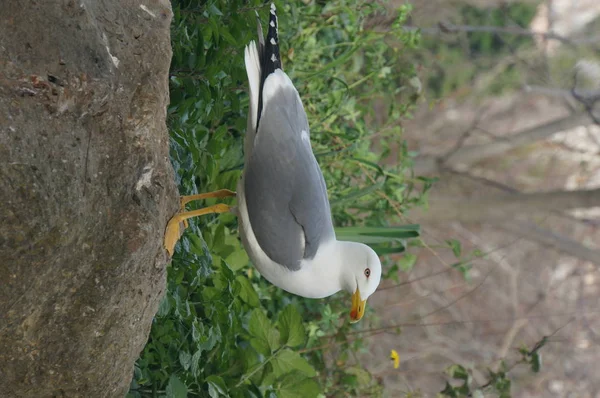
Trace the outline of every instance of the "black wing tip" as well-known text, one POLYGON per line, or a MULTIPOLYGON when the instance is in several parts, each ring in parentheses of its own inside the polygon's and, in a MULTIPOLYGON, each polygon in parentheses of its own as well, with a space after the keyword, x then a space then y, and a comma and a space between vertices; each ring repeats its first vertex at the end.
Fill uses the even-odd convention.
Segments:
POLYGON ((278 27, 278 21, 275 4, 271 3, 269 15, 269 22, 266 40, 263 39, 262 27, 259 20, 259 48, 261 68, 261 77, 257 118, 257 131, 262 111, 262 97, 263 87, 267 77, 278 69, 282 69, 279 46, 278 27))
POLYGON ((269 23, 266 41, 265 44, 265 51, 263 59, 263 67, 266 72, 265 77, 276 70, 282 68, 281 63, 279 47, 278 26, 277 10, 275 4, 271 2, 269 17, 269 23))

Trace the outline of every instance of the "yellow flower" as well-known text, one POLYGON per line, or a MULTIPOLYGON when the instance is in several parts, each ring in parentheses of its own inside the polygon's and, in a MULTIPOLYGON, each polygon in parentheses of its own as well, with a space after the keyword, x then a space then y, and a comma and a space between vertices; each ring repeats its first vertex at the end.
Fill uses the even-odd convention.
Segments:
POLYGON ((398 355, 397 351, 392 349, 390 354, 390 358, 393 362, 394 369, 395 369, 399 368, 400 360, 399 353, 398 355))

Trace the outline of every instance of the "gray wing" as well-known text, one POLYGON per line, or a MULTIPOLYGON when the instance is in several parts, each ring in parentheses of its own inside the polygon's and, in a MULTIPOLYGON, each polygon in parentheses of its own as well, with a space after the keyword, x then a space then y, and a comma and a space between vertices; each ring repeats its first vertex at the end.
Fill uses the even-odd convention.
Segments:
POLYGON ((328 198, 322 173, 314 156, 310 144, 308 122, 297 91, 292 86, 281 88, 267 104, 261 116, 251 158, 245 169, 245 196, 251 225, 259 245, 272 260, 292 270, 299 270, 302 258, 313 258, 321 242, 334 235, 328 198))

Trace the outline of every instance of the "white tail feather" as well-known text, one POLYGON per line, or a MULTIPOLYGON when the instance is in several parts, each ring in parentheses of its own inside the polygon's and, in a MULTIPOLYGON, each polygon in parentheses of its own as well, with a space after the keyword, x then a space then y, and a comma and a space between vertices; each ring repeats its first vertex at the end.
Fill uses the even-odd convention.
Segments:
POLYGON ((259 95, 260 91, 261 69, 259 53, 255 41, 251 41, 245 48, 245 64, 249 85, 249 97, 250 101, 248 119, 248 130, 252 129, 252 133, 256 128, 258 115, 259 95))

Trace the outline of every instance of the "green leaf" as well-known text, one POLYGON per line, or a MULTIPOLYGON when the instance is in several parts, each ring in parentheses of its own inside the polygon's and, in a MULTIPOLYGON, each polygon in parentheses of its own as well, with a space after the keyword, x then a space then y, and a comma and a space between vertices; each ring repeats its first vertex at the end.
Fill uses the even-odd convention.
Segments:
POLYGON ((371 248, 376 252, 378 256, 382 256, 392 254, 397 254, 401 253, 405 251, 405 247, 401 244, 394 244, 394 246, 390 246, 385 244, 371 244, 371 248))
POLYGON ((379 190, 384 186, 386 180, 380 180, 380 181, 367 187, 361 188, 353 191, 343 197, 337 199, 330 202, 330 206, 333 207, 344 205, 348 203, 354 202, 363 197, 379 190))
POLYGON ((166 389, 166 394, 167 398, 187 398, 187 386, 174 374, 172 374, 169 379, 166 389))
POLYGON ((240 286, 240 297, 244 302, 253 307, 259 307, 260 303, 258 295, 250 282, 246 277, 242 275, 237 275, 236 280, 240 286))
POLYGON ((225 244, 225 226, 222 224, 218 224, 214 229, 211 235, 212 240, 211 245, 212 251, 218 251, 222 249, 222 248, 225 244))
POLYGON ((167 315, 169 313, 170 309, 169 295, 165 293, 165 295, 162 299, 159 305, 159 308, 157 314, 158 317, 163 317, 167 315))
POLYGON ((455 364, 450 366, 450 367, 446 369, 447 374, 451 377, 457 379, 465 380, 469 380, 470 376, 470 375, 466 369, 462 366, 457 364, 455 364))
POLYGON ((208 8, 207 12, 208 12, 209 15, 223 16, 223 13, 213 4, 211 4, 208 8))
POLYGON ((383 243, 387 243, 392 242, 396 240, 395 238, 358 234, 340 234, 336 232, 338 238, 346 241, 357 242, 366 244, 371 245, 383 243))
POLYGON ((533 372, 537 373, 540 371, 542 362, 542 358, 540 353, 536 352, 535 351, 532 355, 531 360, 531 368, 533 372))
MULTIPOLYGON (((279 338, 279 332, 272 327, 271 323, 264 313, 258 308, 252 311, 249 323, 249 330, 250 334, 260 340, 262 340, 267 343, 271 351, 274 351, 280 347, 279 338)), ((254 343, 259 346, 260 346, 260 343, 254 343)))
POLYGON ((206 351, 209 351, 213 349, 217 343, 221 341, 222 336, 221 335, 221 331, 218 325, 216 326, 212 326, 209 328, 208 335, 202 336, 200 340, 201 342, 199 345, 200 348, 206 351))
POLYGON ((274 351, 281 347, 280 340, 280 335, 279 331, 273 328, 269 330, 268 337, 267 341, 272 351, 274 351))
POLYGON ((355 45, 349 49, 346 53, 342 54, 335 58, 335 60, 325 65, 319 69, 315 72, 310 73, 308 76, 304 77, 306 79, 311 78, 317 75, 322 74, 331 69, 341 65, 349 60, 354 52, 358 50, 361 46, 355 45))
POLYGON ((468 262, 461 261, 456 263, 451 264, 451 267, 457 270, 462 274, 464 279, 468 281, 472 280, 471 279, 470 272, 472 266, 470 262, 468 262))
POLYGON ((419 237, 419 225, 404 225, 406 226, 390 227, 349 227, 337 228, 335 229, 337 237, 344 240, 360 242, 367 244, 393 242, 406 239, 419 237))
POLYGON ((248 330, 251 335, 268 342, 268 333, 272 326, 269 320, 263 312, 262 310, 257 308, 253 310, 250 318, 248 326, 248 330))
POLYGON ((198 343, 202 340, 201 339, 204 332, 204 326, 201 322, 200 324, 196 318, 192 324, 192 338, 194 342, 198 343))
POLYGON ((314 368, 303 358, 296 352, 289 349, 282 349, 271 361, 271 362, 275 376, 279 377, 293 370, 297 370, 309 377, 312 377, 316 375, 314 368))
POLYGON ((280 313, 278 321, 279 322, 280 340, 282 345, 286 345, 291 347, 295 347, 304 344, 305 340, 305 331, 302 322, 302 320, 296 308, 292 305, 289 305, 280 313))
POLYGON ((279 384, 278 397, 281 398, 296 398, 317 397, 320 393, 319 385, 314 380, 302 377, 301 375, 295 374, 289 374, 282 378, 279 384))
POLYGON ((205 59, 204 39, 202 33, 198 32, 196 44, 196 48, 195 52, 197 56, 197 61, 195 67, 200 68, 204 65, 205 59))
POLYGON ((269 386, 273 385, 276 379, 276 375, 274 374, 273 367, 271 361, 264 366, 264 367, 261 372, 261 376, 255 380, 260 380, 259 384, 262 386, 269 386))
POLYGON ((213 385, 209 383, 208 386, 208 392, 210 397, 213 398, 218 398, 220 395, 218 391, 213 385))
POLYGON ((413 254, 409 253, 406 253, 397 263, 400 269, 405 272, 410 272, 416 262, 417 256, 413 254))
POLYGON ((371 381, 371 374, 366 370, 362 368, 355 366, 345 369, 345 373, 355 376, 359 384, 364 386, 368 385, 371 381))
POLYGON ((251 346, 259 353, 266 357, 270 355, 271 354, 271 350, 267 341, 261 338, 251 338, 250 341, 251 346))
POLYGON ((227 29, 221 29, 220 32, 224 39, 230 44, 234 45, 238 45, 238 44, 235 38, 231 35, 227 29))
POLYGON ((213 398, 217 398, 220 396, 227 396, 227 386, 221 376, 211 375, 206 378, 206 381, 208 384, 209 395, 213 398))
POLYGON ((454 398, 458 398, 458 395, 454 387, 453 388, 447 380, 446 383, 445 388, 439 393, 441 394, 448 397, 454 398))
POLYGON ((244 267, 249 263, 249 259, 247 254, 244 249, 240 249, 233 252, 227 256, 225 260, 231 269, 234 272, 244 267))
POLYGON ((180 351, 179 354, 179 359, 180 363, 182 366, 186 371, 190 368, 192 359, 192 355, 189 352, 185 351, 180 351))
POLYGON ((455 257, 459 258, 461 255, 462 250, 461 243, 461 242, 455 239, 448 239, 450 240, 446 240, 446 242, 452 250, 455 257))
POLYGON ((399 283, 398 273, 399 269, 399 267, 397 263, 393 265, 383 274, 382 278, 385 279, 390 279, 397 283, 399 283))
POLYGON ((200 349, 196 351, 192 357, 191 362, 191 371, 194 376, 194 377, 198 377, 200 369, 200 360, 202 352, 202 350, 200 349))
POLYGON ((355 157, 353 160, 370 167, 373 168, 378 171, 378 174, 383 175, 385 174, 384 170, 376 163, 365 159, 355 157))
POLYGON ((406 225, 391 227, 348 227, 336 228, 336 233, 348 234, 358 234, 370 236, 383 236, 400 239, 404 239, 419 236, 420 226, 413 224, 406 225))

